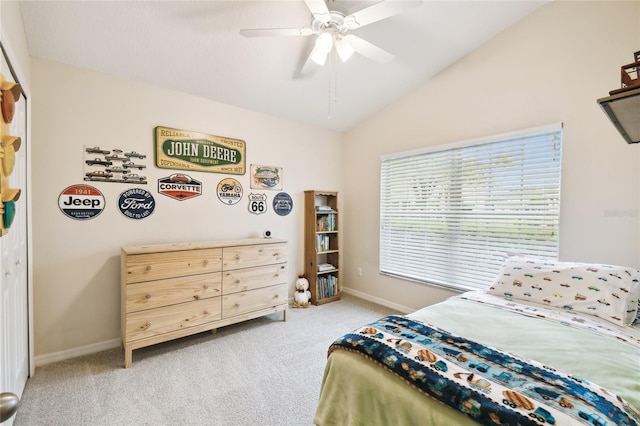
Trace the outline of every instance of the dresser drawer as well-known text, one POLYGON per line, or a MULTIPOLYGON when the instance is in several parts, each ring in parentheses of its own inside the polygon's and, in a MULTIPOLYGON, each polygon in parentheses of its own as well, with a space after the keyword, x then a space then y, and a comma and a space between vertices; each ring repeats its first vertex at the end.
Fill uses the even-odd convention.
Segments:
POLYGON ((127 313, 197 300, 220 296, 221 294, 221 272, 216 273, 197 275, 131 284, 127 286, 126 299, 126 311, 127 313))
POLYGON ((228 247, 223 248, 223 267, 225 271, 234 269, 245 268, 287 262, 287 243, 275 243, 273 244, 266 244, 228 247))
POLYGON ((287 303, 287 286, 282 284, 273 286, 261 288, 254 290, 230 294, 222 297, 222 317, 227 318, 249 312, 280 305, 287 303))
POLYGON ((127 284, 146 281, 189 275, 201 274, 221 271, 221 267, 222 249, 217 248, 213 249, 206 249, 168 252, 131 255, 127 257, 126 264, 126 278, 127 284))
POLYGON ((133 341, 195 326, 219 320, 221 319, 221 298, 217 297, 197 301, 136 312, 126 315, 126 341, 133 341))
POLYGON ((252 290, 264 287, 272 286, 278 284, 285 284, 287 279, 286 263, 261 267, 231 270, 227 272, 223 272, 222 287, 224 295, 243 291, 252 290))

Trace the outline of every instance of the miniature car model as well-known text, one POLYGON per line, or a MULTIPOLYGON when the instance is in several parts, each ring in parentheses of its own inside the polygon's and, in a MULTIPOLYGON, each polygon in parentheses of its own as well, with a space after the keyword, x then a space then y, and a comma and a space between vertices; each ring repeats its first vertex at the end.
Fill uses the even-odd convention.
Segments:
POLYGON ((122 156, 118 154, 111 154, 113 155, 109 155, 105 156, 105 159, 110 160, 122 161, 126 161, 129 159, 126 157, 122 156))
POLYGON ((136 168, 141 170, 145 168, 147 166, 143 165, 136 164, 130 161, 126 161, 121 165, 126 168, 136 168))
POLYGON ((84 162, 88 165, 97 165, 108 166, 112 165, 112 162, 110 161, 105 160, 98 158, 96 158, 92 160, 87 160, 84 162))
POLYGON ((125 153, 124 155, 129 158, 137 158, 142 159, 146 158, 146 155, 138 153, 134 151, 130 151, 132 152, 125 153))
POLYGON ((141 176, 137 174, 126 174, 124 175, 123 175, 122 179, 126 181, 146 181, 146 177, 145 176, 141 176))
POLYGON ((108 154, 111 152, 108 150, 104 150, 99 147, 89 147, 84 150, 88 153, 101 154, 108 154))
POLYGON ((109 167, 105 169, 107 172, 116 173, 125 173, 128 171, 122 167, 118 166, 112 166, 114 167, 109 167))
POLYGON ((96 178, 109 179, 113 177, 113 174, 109 173, 105 171, 95 171, 93 172, 89 172, 85 174, 87 177, 92 178, 96 178))

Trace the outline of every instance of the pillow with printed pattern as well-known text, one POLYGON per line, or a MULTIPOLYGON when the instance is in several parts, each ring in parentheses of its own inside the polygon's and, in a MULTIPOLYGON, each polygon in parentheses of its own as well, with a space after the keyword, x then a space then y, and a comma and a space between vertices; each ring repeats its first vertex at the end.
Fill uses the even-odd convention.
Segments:
POLYGON ((638 300, 640 296, 640 272, 636 269, 628 267, 596 264, 563 262, 518 256, 512 256, 506 259, 495 282, 489 289, 489 293, 514 299, 518 299, 596 316, 621 326, 632 325, 638 312, 638 300))

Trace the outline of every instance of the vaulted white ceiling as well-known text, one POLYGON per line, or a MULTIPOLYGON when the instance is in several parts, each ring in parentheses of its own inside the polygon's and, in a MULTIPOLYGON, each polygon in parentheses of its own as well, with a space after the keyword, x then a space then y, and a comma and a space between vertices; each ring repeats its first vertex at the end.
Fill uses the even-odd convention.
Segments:
MULTIPOLYGON (((425 1, 404 13, 355 29, 352 33, 396 55, 390 63, 378 64, 356 54, 345 63, 330 60, 310 74, 300 75, 300 70, 313 46, 314 37, 284 37, 246 38, 239 34, 239 29, 308 27, 313 19, 303 0, 273 1, 25 1, 20 3, 31 56, 37 57, 173 89, 232 105, 263 112, 337 131, 346 131, 425 81, 544 4, 547 0, 533 1, 425 1)), ((378 2, 327 0, 328 8, 347 15, 378 2)))

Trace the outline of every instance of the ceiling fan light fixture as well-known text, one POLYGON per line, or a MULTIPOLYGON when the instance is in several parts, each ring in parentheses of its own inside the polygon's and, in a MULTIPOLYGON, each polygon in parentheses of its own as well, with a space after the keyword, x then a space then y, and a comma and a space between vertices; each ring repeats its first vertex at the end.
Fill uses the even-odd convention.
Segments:
POLYGON ((317 47, 314 47, 309 57, 313 62, 320 66, 322 66, 325 64, 327 56, 328 56, 327 53, 324 53, 320 51, 317 47))
POLYGON ((319 35, 315 42, 316 49, 325 55, 331 51, 333 47, 333 38, 332 34, 326 32, 319 35))
POLYGON ((355 51, 351 43, 354 38, 351 34, 341 38, 337 40, 335 44, 337 52, 342 62, 346 62, 353 54, 355 51))

